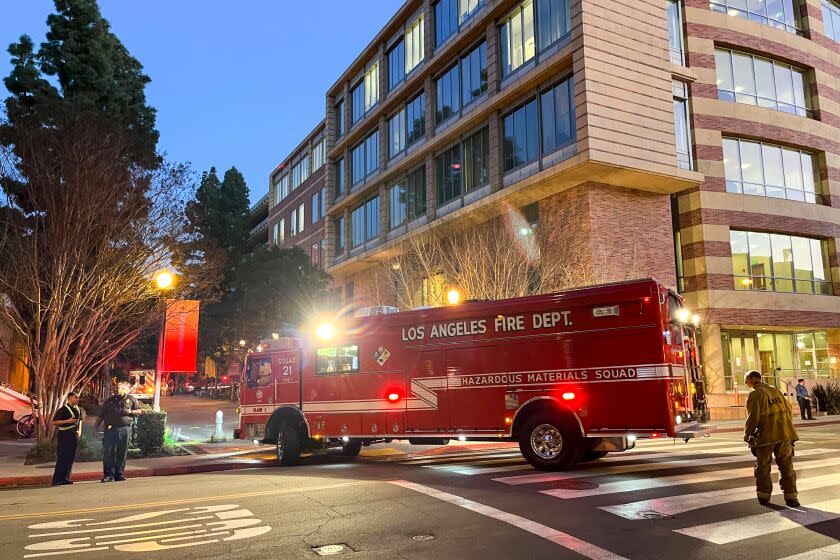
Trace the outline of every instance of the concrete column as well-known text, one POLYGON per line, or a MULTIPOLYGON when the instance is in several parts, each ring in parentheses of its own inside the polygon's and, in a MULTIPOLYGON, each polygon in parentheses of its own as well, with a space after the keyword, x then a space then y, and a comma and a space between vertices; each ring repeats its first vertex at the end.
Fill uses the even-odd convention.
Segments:
POLYGON ((379 239, 383 242, 387 241, 387 235, 389 228, 389 203, 387 195, 387 188, 383 182, 379 188, 380 212, 380 232, 379 239))
POLYGON ((431 75, 426 75, 424 82, 425 108, 425 133, 424 137, 426 141, 430 141, 433 137, 435 124, 435 99, 434 84, 431 75))
POLYGON ((723 356, 723 350, 720 326, 715 324, 706 324, 701 326, 702 346, 702 350, 701 363, 704 367, 704 373, 706 381, 706 389, 707 393, 725 393, 725 368, 723 356))
POLYGON ((437 200, 435 162, 431 154, 428 154, 425 159, 426 181, 426 210, 427 220, 430 222, 435 219, 436 215, 437 200))
POLYGON ((498 45, 497 36, 497 28, 494 20, 487 21, 485 32, 487 48, 487 69, 488 95, 492 96, 499 91, 500 78, 498 45))
POLYGON ((343 254, 348 256, 351 246, 351 231, 350 216, 351 212, 349 208, 345 208, 343 213, 344 221, 344 228, 343 232, 338 233, 343 236, 344 242, 344 250, 343 254))
POLYGON ((502 168, 502 129, 500 121, 500 115, 498 111, 495 111, 489 115, 488 132, 488 138, 489 142, 488 151, 489 156, 488 169, 491 192, 495 192, 501 189, 503 185, 502 180, 503 175, 502 168))
POLYGON ((434 52, 434 11, 432 3, 432 0, 425 0, 423 8, 424 14, 424 58, 426 61, 430 60, 434 52))

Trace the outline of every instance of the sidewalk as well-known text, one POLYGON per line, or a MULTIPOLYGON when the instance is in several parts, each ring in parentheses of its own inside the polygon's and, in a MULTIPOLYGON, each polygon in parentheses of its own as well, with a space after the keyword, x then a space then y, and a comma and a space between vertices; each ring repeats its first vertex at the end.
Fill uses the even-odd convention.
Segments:
MULTIPOLYGON (((798 418, 798 411, 794 419, 794 424, 797 429, 816 427, 831 425, 840 424, 840 415, 822 416, 816 418, 812 421, 803 421, 798 418)), ((721 420, 717 421, 713 420, 708 423, 714 427, 711 433, 739 432, 744 430, 745 419, 736 419, 734 420, 721 420)))
MULTIPOLYGON (((274 457, 273 448, 239 441, 234 443, 210 444, 196 444, 188 446, 195 454, 181 456, 128 460, 126 467, 126 476, 130 478, 184 474, 252 468, 272 464, 274 457)), ((29 448, 32 444, 32 440, 25 442, 0 441, 0 487, 43 485, 51 483, 55 463, 44 463, 36 465, 24 465, 23 460, 29 448)), ((76 481, 96 481, 102 477, 102 463, 98 462, 78 462, 74 465, 72 479, 76 481)))

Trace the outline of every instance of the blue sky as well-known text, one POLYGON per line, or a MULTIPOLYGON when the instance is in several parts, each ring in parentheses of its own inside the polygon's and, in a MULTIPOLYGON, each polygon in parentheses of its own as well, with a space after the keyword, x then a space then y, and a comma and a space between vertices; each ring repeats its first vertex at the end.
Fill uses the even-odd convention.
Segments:
MULTIPOLYGON (((145 68, 152 81, 147 90, 147 101, 158 110, 159 148, 175 161, 189 161, 199 173, 214 165, 222 171, 235 164, 245 175, 254 202, 267 191, 268 174, 324 116, 325 92, 402 4, 402 0, 322 0, 318 1, 254 0, 233 3, 220 0, 100 0, 100 6, 113 31, 145 68)), ((10 65, 6 48, 22 34, 29 34, 38 45, 45 39, 47 14, 54 12, 53 0, 4 1, 0 23, 0 77, 9 75, 10 65)), ((0 83, 0 97, 9 94, 0 83)))

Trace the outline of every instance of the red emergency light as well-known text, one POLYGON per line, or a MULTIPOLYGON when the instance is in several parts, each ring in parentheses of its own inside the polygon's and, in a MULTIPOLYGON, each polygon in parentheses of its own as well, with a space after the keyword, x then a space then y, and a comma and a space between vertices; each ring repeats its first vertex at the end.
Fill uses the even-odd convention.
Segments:
POLYGON ((576 396, 574 392, 566 392, 562 394, 562 398, 565 400, 571 400, 575 399, 576 396))
POLYGON ((387 395, 387 399, 391 402, 395 402, 399 400, 400 399, 400 395, 395 392, 391 392, 387 395))

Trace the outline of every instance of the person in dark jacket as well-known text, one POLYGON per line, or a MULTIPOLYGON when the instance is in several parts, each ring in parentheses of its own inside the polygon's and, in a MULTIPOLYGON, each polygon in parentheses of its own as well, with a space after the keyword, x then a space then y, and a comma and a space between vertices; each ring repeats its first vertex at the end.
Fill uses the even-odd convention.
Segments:
POLYGON ((96 423, 96 428, 104 424, 103 447, 103 477, 101 482, 124 481, 125 477, 124 472, 133 418, 141 413, 139 404, 135 397, 129 394, 129 384, 124 382, 117 385, 117 394, 108 398, 103 405, 103 411, 96 423))
POLYGON ((805 387, 804 379, 799 379, 795 389, 798 403, 800 407, 800 411, 802 420, 814 420, 811 407, 811 401, 806 385, 805 387))
POLYGON ((72 484, 71 475, 78 443, 78 439, 81 432, 82 418, 81 411, 78 405, 79 398, 77 393, 71 391, 68 395, 66 404, 57 411, 52 419, 51 424, 56 427, 57 460, 52 481, 52 486, 72 484))
POLYGON ((769 504, 772 491, 772 483, 770 475, 772 459, 774 455, 780 474, 779 483, 784 495, 785 502, 790 507, 799 507, 796 480, 796 475, 793 465, 794 443, 798 438, 792 419, 792 411, 789 402, 778 389, 762 382, 761 374, 753 369, 745 375, 745 384, 752 389, 747 398, 747 416, 744 439, 748 444, 756 458, 755 475, 758 502, 763 505, 769 504))

